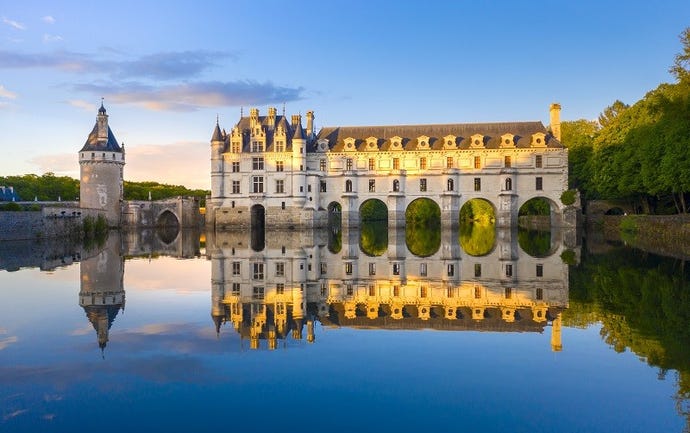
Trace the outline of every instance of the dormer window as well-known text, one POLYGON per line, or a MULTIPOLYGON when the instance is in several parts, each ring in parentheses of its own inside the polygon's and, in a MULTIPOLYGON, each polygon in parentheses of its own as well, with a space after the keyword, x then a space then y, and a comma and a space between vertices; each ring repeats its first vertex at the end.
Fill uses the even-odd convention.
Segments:
POLYGON ((231 145, 231 152, 236 153, 240 153, 241 149, 241 143, 238 141, 233 141, 231 145))
POLYGON ((538 133, 532 134, 531 145, 531 147, 546 147, 546 142, 545 137, 547 136, 543 133, 539 132, 538 133))
POLYGON ((475 134, 471 136, 470 142, 470 146, 474 148, 483 148, 484 146, 484 135, 479 134, 475 134))
POLYGON ((281 140, 276 140, 275 145, 275 151, 278 152, 284 152, 285 150, 285 141, 281 140))
POLYGON ((514 140, 515 136, 512 134, 507 133, 509 134, 504 134, 501 136, 501 140, 500 147, 507 148, 505 147, 510 148, 515 147, 515 143, 514 140))
POLYGON ((377 147, 378 139, 379 138, 373 137, 369 137, 366 139, 367 145, 367 150, 373 151, 374 150, 378 150, 378 145, 377 147))
POLYGON ((428 149, 429 147, 429 141, 430 137, 423 135, 424 136, 420 136, 417 138, 418 142, 418 148, 421 149, 428 149))
POLYGON ((391 145, 390 146, 391 150, 402 150, 402 137, 396 136, 390 138, 391 145))
POLYGON ((349 137, 348 137, 344 139, 344 150, 349 151, 354 151, 356 150, 355 143, 355 138, 349 137))
POLYGON ((453 149, 457 148, 456 142, 457 138, 456 136, 452 135, 448 135, 444 137, 443 136, 444 144, 444 148, 449 149, 453 149))
POLYGON ((317 150, 320 152, 326 152, 329 148, 329 143, 327 139, 319 139, 317 143, 317 150))

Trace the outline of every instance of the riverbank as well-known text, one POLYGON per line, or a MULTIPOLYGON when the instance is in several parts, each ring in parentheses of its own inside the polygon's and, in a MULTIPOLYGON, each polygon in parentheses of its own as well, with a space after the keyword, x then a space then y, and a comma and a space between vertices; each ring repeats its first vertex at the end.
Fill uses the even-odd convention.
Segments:
POLYGON ((621 240, 636 248, 656 254, 690 261, 690 215, 637 215, 615 216, 611 215, 603 218, 601 223, 591 229, 600 230, 606 240, 621 240))

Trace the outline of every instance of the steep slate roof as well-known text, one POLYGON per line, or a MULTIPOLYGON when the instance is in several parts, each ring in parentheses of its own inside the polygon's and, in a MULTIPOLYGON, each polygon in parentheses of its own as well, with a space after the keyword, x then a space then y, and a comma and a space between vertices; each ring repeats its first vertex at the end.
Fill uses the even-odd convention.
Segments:
POLYGON ((529 148, 531 144, 532 134, 541 132, 546 135, 546 143, 548 148, 563 148, 562 144, 551 135, 541 122, 537 121, 529 122, 479 123, 457 124, 405 125, 324 127, 319 132, 316 139, 328 139, 330 150, 335 151, 344 151, 344 139, 350 137, 356 139, 356 146, 358 150, 365 150, 367 137, 377 137, 378 150, 389 150, 391 145, 390 138, 398 136, 402 138, 402 147, 406 150, 417 150, 417 138, 421 136, 429 136, 429 148, 433 150, 443 149, 444 142, 443 137, 450 135, 456 136, 456 143, 459 149, 470 149, 470 139, 472 135, 479 134, 484 135, 484 147, 488 149, 500 147, 501 136, 505 134, 514 134, 515 148, 529 148))
POLYGON ((97 122, 88 137, 85 144, 80 151, 100 151, 119 152, 123 152, 117 141, 110 127, 108 127, 108 137, 107 141, 98 141, 98 124, 97 122))

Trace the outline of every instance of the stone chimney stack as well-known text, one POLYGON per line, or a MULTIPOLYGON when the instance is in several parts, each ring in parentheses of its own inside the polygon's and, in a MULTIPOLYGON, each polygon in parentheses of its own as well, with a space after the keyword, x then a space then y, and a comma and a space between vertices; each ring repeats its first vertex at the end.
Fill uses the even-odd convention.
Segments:
POLYGON ((259 112, 258 108, 254 108, 250 109, 250 128, 254 129, 258 124, 259 120, 259 112))
POLYGON ((306 128, 308 137, 312 137, 314 133, 314 119, 315 119, 313 111, 307 111, 306 115, 307 119, 307 124, 306 128))
POLYGON ((275 107, 269 107, 268 110, 268 126, 270 130, 273 130, 275 126, 275 122, 276 118, 277 110, 275 107))
POLYGON ((292 129, 299 127, 297 126, 301 126, 301 115, 298 114, 296 115, 293 114, 291 117, 291 126, 294 128, 292 129))
POLYGON ((552 103, 550 106, 550 125, 553 136, 559 141, 561 140, 561 124, 560 117, 561 105, 557 103, 552 103))

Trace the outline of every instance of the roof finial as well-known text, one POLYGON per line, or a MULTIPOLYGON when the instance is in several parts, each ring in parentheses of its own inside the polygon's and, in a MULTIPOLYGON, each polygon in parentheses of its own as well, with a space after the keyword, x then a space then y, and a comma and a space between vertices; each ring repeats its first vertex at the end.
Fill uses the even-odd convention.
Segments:
POLYGON ((218 126, 219 122, 219 115, 217 112, 217 120, 216 118, 217 122, 216 122, 218 126))
POLYGON ((244 117, 243 116, 243 106, 241 106, 240 113, 240 118, 244 117))
POLYGON ((285 102, 283 102, 282 111, 282 115, 285 116, 286 106, 285 102))
POLYGON ((103 114, 107 111, 105 109, 104 106, 104 99, 105 98, 101 97, 101 105, 98 111, 103 114))

